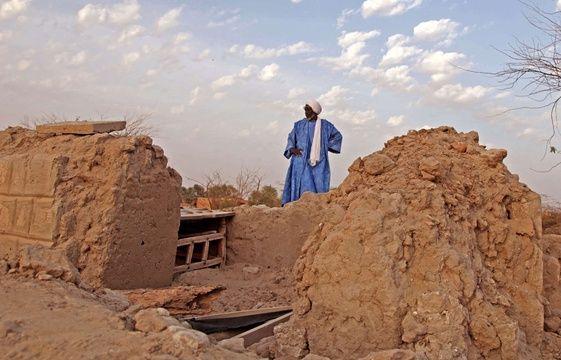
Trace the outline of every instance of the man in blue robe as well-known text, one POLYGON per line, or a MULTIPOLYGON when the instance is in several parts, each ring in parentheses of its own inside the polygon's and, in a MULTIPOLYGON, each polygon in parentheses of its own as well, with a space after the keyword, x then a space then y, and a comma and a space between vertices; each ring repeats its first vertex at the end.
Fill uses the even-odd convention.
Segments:
POLYGON ((340 154, 342 142, 342 136, 332 123, 324 119, 319 119, 318 116, 322 110, 321 105, 315 100, 311 100, 304 106, 305 118, 296 122, 288 137, 288 142, 283 155, 291 161, 287 172, 282 200, 282 205, 299 199, 304 192, 322 193, 330 191, 330 170, 328 152, 340 154))

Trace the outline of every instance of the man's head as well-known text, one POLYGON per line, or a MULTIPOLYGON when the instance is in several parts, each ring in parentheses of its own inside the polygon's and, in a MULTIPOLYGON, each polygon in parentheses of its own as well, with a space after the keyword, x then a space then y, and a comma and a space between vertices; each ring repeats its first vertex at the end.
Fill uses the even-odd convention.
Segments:
POLYGON ((322 108, 318 101, 314 100, 310 100, 305 104, 304 109, 306 118, 310 120, 315 120, 322 111, 322 108))

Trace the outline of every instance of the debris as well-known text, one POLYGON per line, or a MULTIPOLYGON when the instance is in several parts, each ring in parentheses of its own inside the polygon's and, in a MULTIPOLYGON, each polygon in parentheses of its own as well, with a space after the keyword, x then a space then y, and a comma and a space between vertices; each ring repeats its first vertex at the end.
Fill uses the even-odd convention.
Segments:
POLYGON ((21 323, 17 321, 5 320, 0 322, 0 338, 2 338, 6 337, 10 334, 16 334, 20 333, 22 329, 21 327, 21 323))
POLYGON ((229 338, 218 342, 218 345, 232 351, 240 353, 244 351, 245 351, 244 340, 240 338, 229 338))
POLYGON ((124 291, 123 293, 131 303, 136 304, 144 308, 148 308, 159 307, 164 308, 174 315, 187 314, 194 311, 198 313, 208 312, 209 304, 210 300, 221 288, 217 286, 175 286, 175 287, 156 289, 143 289, 128 291, 124 291))
POLYGON ((47 281, 53 279, 53 276, 43 271, 42 271, 38 273, 37 272, 36 278, 39 280, 43 281, 47 281))
POLYGON ((130 305, 130 303, 125 295, 117 291, 105 288, 96 291, 95 293, 99 296, 101 301, 110 308, 117 312, 121 312, 126 310, 130 305))
POLYGON ((247 266, 243 268, 244 277, 245 276, 255 275, 258 274, 260 270, 259 267, 255 266, 247 266))
POLYGON ((135 327, 136 330, 144 332, 159 332, 164 330, 170 326, 180 326, 180 322, 176 319, 170 316, 168 311, 162 308, 158 308, 154 309, 149 309, 141 310, 136 314, 134 318, 136 322, 135 327))
POLYGON ((393 350, 388 350, 372 353, 359 360, 416 360, 418 359, 416 355, 413 351, 408 350, 396 349, 391 349, 393 350))
POLYGON ((200 350, 210 345, 210 341, 207 335, 199 331, 195 330, 189 330, 188 329, 174 333, 172 337, 174 341, 195 351, 200 350))
POLYGON ((64 122, 36 125, 36 131, 41 134, 49 133, 60 134, 90 135, 97 133, 106 133, 123 130, 126 128, 126 121, 70 121, 68 122, 64 122))

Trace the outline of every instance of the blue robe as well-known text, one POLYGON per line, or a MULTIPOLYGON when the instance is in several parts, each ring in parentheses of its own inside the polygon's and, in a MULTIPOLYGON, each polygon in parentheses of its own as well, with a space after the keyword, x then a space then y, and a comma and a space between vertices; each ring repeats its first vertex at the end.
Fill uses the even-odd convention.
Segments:
POLYGON ((342 142, 342 135, 329 121, 322 119, 321 136, 321 147, 319 160, 313 168, 309 163, 309 159, 314 133, 315 125, 316 121, 310 121, 306 119, 302 119, 294 124, 294 128, 289 134, 286 148, 283 155, 291 161, 287 172, 282 199, 282 204, 297 200, 305 192, 321 193, 328 192, 330 188, 330 169, 328 157, 328 152, 340 153, 342 142), (297 148, 301 150, 302 156, 296 156, 292 155, 290 149, 297 148))

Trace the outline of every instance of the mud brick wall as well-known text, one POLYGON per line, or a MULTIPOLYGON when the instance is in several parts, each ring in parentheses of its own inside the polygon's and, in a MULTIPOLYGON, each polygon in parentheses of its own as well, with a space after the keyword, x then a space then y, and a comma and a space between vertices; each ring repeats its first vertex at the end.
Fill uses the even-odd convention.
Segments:
POLYGON ((82 136, 39 134, 34 131, 18 128, 10 128, 0 132, 0 258, 15 258, 22 247, 33 243, 64 250, 71 262, 80 270, 82 280, 96 287, 124 288, 159 287, 171 284, 179 223, 179 213, 181 177, 168 164, 161 148, 152 144, 149 137, 119 137, 103 134, 82 136))
POLYGON ((54 230, 57 210, 54 197, 55 185, 60 176, 61 165, 64 159, 59 157, 38 154, 33 156, 21 155, 0 158, 0 235, 6 239, 11 238, 11 246, 19 241, 32 243, 37 242, 53 242, 54 230))

